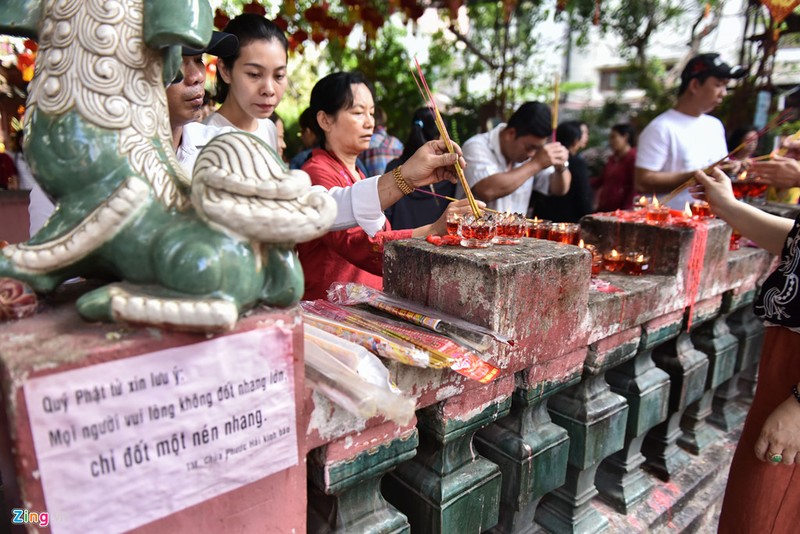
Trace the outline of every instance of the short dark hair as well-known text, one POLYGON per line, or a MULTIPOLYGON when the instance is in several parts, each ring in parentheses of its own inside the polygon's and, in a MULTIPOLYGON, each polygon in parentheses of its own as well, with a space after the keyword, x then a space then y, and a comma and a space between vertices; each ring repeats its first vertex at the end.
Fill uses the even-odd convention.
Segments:
POLYGON ((571 120, 569 121, 565 121, 558 125, 556 132, 556 140, 564 146, 569 149, 581 139, 582 133, 580 126, 580 122, 571 120))
POLYGON ((530 135, 538 137, 549 137, 552 133, 552 115, 549 107, 541 102, 524 102, 514 113, 509 119, 506 127, 515 129, 517 138, 523 136, 530 135))
POLYGON ((625 123, 614 124, 611 129, 616 132, 620 135, 627 138, 627 143, 632 147, 636 147, 636 131, 634 127, 629 124, 625 123))
MULTIPOLYGON (((238 38, 239 46, 235 54, 227 56, 220 56, 219 59, 230 72, 239 56, 241 48, 256 40, 264 40, 268 41, 277 40, 288 54, 288 41, 284 33, 276 24, 262 16, 250 13, 243 13, 228 22, 223 31, 232 34, 238 38)), ((229 86, 222 78, 222 76, 216 76, 216 100, 223 103, 228 94, 229 86)))
POLYGON ((352 85, 364 84, 374 97, 374 91, 368 80, 360 73, 356 71, 350 72, 335 72, 324 77, 315 84, 311 92, 309 108, 314 118, 313 130, 317 137, 321 146, 325 147, 325 134, 316 119, 318 112, 322 111, 332 116, 342 110, 352 107, 354 100, 352 85))
POLYGON ((315 126, 316 120, 315 116, 311 110, 308 106, 300 115, 298 121, 301 131, 305 129, 310 129, 313 131, 315 126))

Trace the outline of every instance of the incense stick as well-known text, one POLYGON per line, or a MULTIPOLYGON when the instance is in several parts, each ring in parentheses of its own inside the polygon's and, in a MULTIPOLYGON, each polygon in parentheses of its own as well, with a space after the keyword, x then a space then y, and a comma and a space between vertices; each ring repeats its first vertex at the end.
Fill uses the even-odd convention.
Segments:
MULTIPOLYGON (((412 75, 424 100, 427 100, 428 106, 434 114, 435 122, 440 135, 449 153, 455 153, 454 149, 443 120, 434 100, 418 61, 415 56, 414 60, 419 77, 419 81, 411 68, 412 75), (421 81, 422 87, 420 85, 421 81)), ((473 213, 477 219, 481 216, 480 209, 477 205, 461 166, 457 159, 454 166, 460 183, 465 192, 466 197, 473 213)))
MULTIPOLYGON (((447 200, 451 202, 457 201, 458 199, 451 197, 439 194, 429 190, 421 188, 415 188, 415 192, 416 191, 435 197, 447 200)), ((506 213, 488 208, 482 208, 483 210, 491 213, 500 214, 506 213)), ((539 220, 530 219, 526 219, 527 221, 532 222, 539 222, 539 220)))
POLYGON ((552 141, 555 142, 556 140, 556 132, 558 124, 559 101, 560 77, 560 73, 556 72, 555 76, 554 93, 554 98, 552 110, 552 141))
MULTIPOLYGON (((790 115, 789 110, 785 110, 784 112, 774 118, 769 122, 762 129, 757 132, 758 139, 771 129, 787 121, 790 115)), ((694 171, 687 174, 691 177, 670 192, 670 193, 661 200, 661 204, 666 204, 672 200, 678 194, 695 183, 693 175, 694 171)), ((713 168, 719 165, 729 158, 738 151, 742 149, 749 141, 744 141, 725 156, 719 160, 702 170, 706 173, 712 172, 713 168)))

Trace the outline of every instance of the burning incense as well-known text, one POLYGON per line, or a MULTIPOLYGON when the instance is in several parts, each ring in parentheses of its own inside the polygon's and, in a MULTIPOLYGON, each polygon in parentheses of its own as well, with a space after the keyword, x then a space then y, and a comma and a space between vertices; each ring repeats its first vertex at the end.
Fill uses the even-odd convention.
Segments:
MULTIPOLYGON (((434 114, 435 122, 441 138, 445 142, 448 152, 454 153, 455 151, 440 113, 429 88, 419 63, 415 56, 414 60, 420 80, 418 80, 412 68, 411 71, 419 90, 427 104, 434 114)), ((454 166, 460 183, 469 202, 470 207, 475 217, 479 218, 481 214, 480 209, 475 200, 460 164, 457 159, 454 166)))
POLYGON ((556 72, 555 76, 554 91, 554 97, 552 109, 552 141, 555 142, 556 140, 556 132, 558 124, 559 91, 560 85, 560 73, 556 72))
MULTIPOLYGON (((771 129, 776 127, 789 119, 790 110, 786 110, 774 118, 761 129, 757 133, 757 138, 761 137, 771 129)), ((695 183, 695 180, 693 176, 694 172, 685 174, 690 177, 661 200, 661 204, 667 204, 678 194, 695 183)), ((703 172, 709 173, 717 166, 721 164, 740 150, 749 142, 744 141, 721 159, 703 169, 703 172)))

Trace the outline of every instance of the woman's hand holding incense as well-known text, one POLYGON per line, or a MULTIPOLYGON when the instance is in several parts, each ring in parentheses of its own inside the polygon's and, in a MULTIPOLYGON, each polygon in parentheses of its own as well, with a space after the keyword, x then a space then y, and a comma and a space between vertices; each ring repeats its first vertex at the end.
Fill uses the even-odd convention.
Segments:
POLYGON ((763 161, 753 161, 748 172, 752 176, 758 177, 766 183, 779 188, 787 188, 800 186, 800 162, 794 159, 774 154, 771 160, 763 161))
POLYGON ((780 253, 787 236, 794 223, 792 219, 775 216, 767 213, 754 206, 736 200, 733 193, 730 179, 719 168, 714 168, 710 174, 700 171, 695 171, 694 178, 697 183, 690 190, 694 198, 707 201, 713 213, 725 221, 737 231, 752 240, 768 251, 776 255, 780 253))
POLYGON ((690 189, 692 196, 697 199, 707 201, 715 214, 723 218, 722 212, 726 211, 726 208, 736 204, 737 201, 733 193, 731 182, 730 178, 720 169, 716 167, 708 174, 703 171, 696 171, 693 176, 696 182, 690 189))
POLYGON ((456 143, 451 143, 456 153, 449 153, 443 140, 433 140, 423 145, 402 165, 402 174, 407 183, 413 187, 419 187, 444 180, 448 180, 453 183, 458 182, 454 164, 458 161, 463 169, 466 165, 461 149, 456 143))

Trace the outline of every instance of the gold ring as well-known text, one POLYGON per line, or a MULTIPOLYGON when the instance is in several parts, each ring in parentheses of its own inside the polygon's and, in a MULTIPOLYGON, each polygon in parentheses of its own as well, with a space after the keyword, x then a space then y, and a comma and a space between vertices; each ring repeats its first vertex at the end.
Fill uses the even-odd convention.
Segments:
POLYGON ((782 460, 782 455, 780 454, 775 454, 770 457, 770 461, 774 463, 780 463, 782 460))

